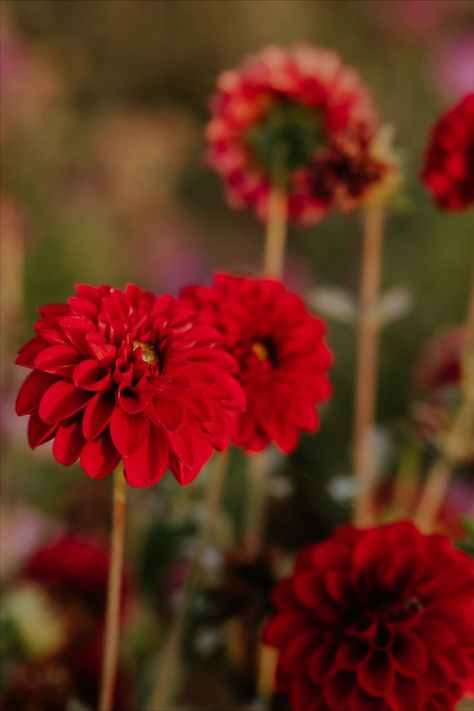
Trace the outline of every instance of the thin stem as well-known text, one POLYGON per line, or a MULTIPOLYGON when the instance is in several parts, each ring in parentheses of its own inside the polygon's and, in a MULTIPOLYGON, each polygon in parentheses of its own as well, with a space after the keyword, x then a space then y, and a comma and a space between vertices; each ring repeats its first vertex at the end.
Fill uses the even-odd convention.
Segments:
POLYGON ((120 620, 120 602, 122 582, 125 517, 125 494, 126 484, 123 472, 123 465, 119 464, 114 474, 113 505, 113 518, 110 547, 110 563, 107 596, 106 619, 103 660, 99 706, 99 711, 113 711, 113 697, 115 685, 118 655, 120 620))
POLYGON ((267 504, 267 489, 269 469, 269 451, 265 451, 257 453, 251 453, 247 455, 248 471, 248 483, 249 495, 247 498, 247 504, 243 529, 243 544, 246 550, 251 554, 256 554, 260 549, 265 531, 265 524, 267 504))
POLYGON ((219 508, 229 457, 229 450, 216 457, 207 496, 205 514, 201 527, 190 569, 185 580, 181 605, 173 620, 161 654, 161 662, 148 707, 149 711, 156 711, 168 708, 174 691, 179 663, 182 640, 202 562, 203 554, 208 544, 209 539, 219 508))
POLYGON ((284 264, 287 228, 287 202, 285 193, 279 187, 273 187, 270 192, 268 207, 268 213, 262 271, 263 275, 282 279, 284 264))
POLYGON ((379 296, 382 255, 383 234, 385 215, 383 207, 375 207, 365 210, 363 224, 363 244, 360 289, 360 304, 361 314, 359 323, 354 424, 353 455, 353 469, 356 486, 354 509, 354 521, 356 525, 364 526, 375 523, 375 508, 373 497, 374 474, 371 453, 371 438, 373 429, 376 403, 380 324, 374 313, 379 296))
POLYGON ((421 497, 415 520, 419 527, 428 531, 433 528, 453 473, 455 462, 461 458, 470 454, 474 454, 474 264, 473 267, 467 312, 465 345, 462 357, 462 402, 450 430, 442 441, 442 455, 437 459, 428 475, 421 497))

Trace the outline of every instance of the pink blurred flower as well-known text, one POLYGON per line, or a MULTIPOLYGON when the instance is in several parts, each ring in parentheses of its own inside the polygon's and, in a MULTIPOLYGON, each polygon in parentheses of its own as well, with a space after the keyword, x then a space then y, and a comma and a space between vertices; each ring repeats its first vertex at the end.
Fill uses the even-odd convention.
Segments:
POLYGON ((470 32, 452 38, 441 46, 434 54, 428 66, 428 79, 434 88, 441 97, 449 101, 456 101, 466 94, 474 92, 474 32, 470 32))
POLYGON ((464 0, 437 0, 433 1, 425 0, 385 0, 385 2, 377 2, 372 4, 375 10, 378 23, 385 32, 407 42, 416 43, 422 40, 430 39, 446 27, 447 23, 465 12, 470 4, 464 0))

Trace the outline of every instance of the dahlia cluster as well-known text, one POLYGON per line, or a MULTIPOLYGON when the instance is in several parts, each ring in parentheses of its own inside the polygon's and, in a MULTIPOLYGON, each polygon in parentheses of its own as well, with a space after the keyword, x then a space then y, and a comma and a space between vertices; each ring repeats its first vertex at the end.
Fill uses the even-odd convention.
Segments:
POLYGON ((276 610, 264 630, 264 642, 278 649, 277 688, 290 691, 292 711, 452 711, 474 676, 474 563, 467 555, 454 549, 446 537, 439 535, 423 535, 409 522, 401 522, 383 527, 364 530, 346 527, 337 530, 329 541, 307 548, 298 555, 293 574, 280 582, 274 590, 273 599, 276 610))
POLYGON ((286 453, 295 448, 300 430, 314 432, 319 424, 315 406, 329 397, 331 391, 326 375, 332 357, 324 341, 325 324, 308 313, 301 299, 276 281, 218 275, 213 286, 186 288, 178 301, 169 296, 157 297, 132 285, 123 290, 81 285, 67 303, 43 306, 35 329, 38 334, 21 349, 16 362, 32 370, 21 388, 16 403, 17 414, 29 415, 28 436, 32 448, 53 439, 53 454, 61 464, 69 466, 79 459, 83 469, 91 478, 106 478, 122 459, 128 484, 140 487, 156 484, 169 468, 181 485, 192 481, 215 450, 224 450, 231 441, 250 450, 260 450, 273 440, 286 453))
POLYGON ((270 189, 276 185, 283 190, 287 198, 287 211, 289 218, 302 223, 316 222, 333 208, 348 209, 368 198, 372 192, 392 180, 395 170, 393 157, 376 145, 378 122, 371 97, 353 68, 344 65, 336 53, 329 50, 300 45, 287 50, 271 46, 248 59, 240 69, 221 73, 211 107, 212 115, 207 131, 209 161, 226 182, 228 199, 234 207, 252 207, 263 220, 267 214, 270 189))
POLYGON ((461 211, 474 204, 474 92, 467 95, 455 106, 444 114, 434 126, 426 152, 421 176, 424 184, 440 208, 450 211, 461 211))

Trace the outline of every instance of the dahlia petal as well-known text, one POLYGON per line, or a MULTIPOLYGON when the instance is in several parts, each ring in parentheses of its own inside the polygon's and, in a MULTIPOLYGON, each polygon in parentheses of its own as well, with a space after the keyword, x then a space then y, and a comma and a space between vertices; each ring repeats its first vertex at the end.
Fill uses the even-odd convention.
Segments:
POLYGON ((99 392, 90 399, 84 411, 82 422, 83 434, 87 440, 94 440, 101 434, 108 425, 115 407, 115 399, 113 394, 108 391, 103 392, 99 392))
POLYGON ((432 644, 442 648, 448 647, 456 644, 456 637, 449 627, 441 621, 427 618, 422 627, 419 633, 428 649, 432 644))
POLYGON ((73 315, 82 315, 88 318, 94 319, 97 315, 99 311, 99 304, 85 298, 75 297, 69 297, 67 301, 68 305, 73 313, 73 315))
POLYGON ((94 479, 101 479, 111 474, 118 464, 121 458, 114 446, 110 438, 107 434, 102 434, 98 440, 87 442, 83 448, 80 455, 80 463, 83 469, 88 476, 94 479))
POLYGON ((265 644, 272 646, 281 646, 290 640, 293 636, 296 629, 305 629, 308 623, 308 617, 304 612, 294 609, 290 609, 283 612, 279 612, 268 621, 263 632, 263 640, 265 644))
POLYGON ((360 665, 370 652, 370 645, 365 640, 359 639, 351 639, 344 643, 337 652, 336 661, 337 666, 347 670, 355 669, 360 665))
POLYGON ((391 705, 395 711, 405 711, 409 708, 412 711, 424 711, 423 696, 422 688, 418 681, 397 674, 392 688, 388 697, 391 705))
MULTIPOLYGON (((381 701, 380 697, 375 697, 368 694, 362 689, 356 686, 353 691, 353 694, 346 711, 393 711, 392 707, 387 705, 381 701)), ((339 711, 338 707, 337 711, 339 711)))
POLYGON ((49 345, 63 345, 67 343, 66 335, 60 327, 57 318, 45 318, 35 324, 34 329, 45 343, 49 345))
POLYGON ((45 348, 46 344, 42 338, 38 337, 34 337, 25 344, 19 351, 16 359, 15 364, 30 368, 34 368, 34 361, 37 355, 45 348))
MULTIPOLYGON (((181 486, 186 486, 192 482, 200 472, 207 460, 206 460, 200 464, 196 464, 193 466, 187 466, 172 453, 170 452, 169 467, 174 477, 181 486)), ((212 451, 210 450, 209 458, 212 451)))
POLYGON ((73 374, 73 381, 77 387, 85 390, 94 391, 101 391, 110 387, 112 380, 110 370, 101 363, 91 359, 87 359, 80 362, 75 368, 73 374))
POLYGON ((112 415, 110 423, 110 434, 115 447, 123 455, 130 455, 138 449, 148 435, 149 431, 149 421, 143 414, 133 415, 129 415, 119 408, 115 408, 112 415))
POLYGON ((324 585, 327 592, 331 599, 339 603, 344 603, 350 594, 350 587, 346 576, 342 571, 336 570, 329 570, 324 576, 324 585))
POLYGON ((57 461, 65 466, 70 466, 76 461, 86 441, 82 434, 81 422, 75 419, 74 421, 60 425, 56 434, 53 445, 53 454, 57 461))
POLYGON ((16 414, 21 416, 32 413, 37 408, 44 393, 56 380, 53 376, 34 370, 27 377, 23 383, 18 394, 15 405, 16 414))
POLYGON ((107 367, 111 366, 115 359, 117 351, 117 348, 113 345, 105 342, 101 335, 94 333, 88 333, 86 336, 87 349, 92 357, 107 367))
POLYGON ((272 591, 271 596, 272 603, 278 608, 284 608, 289 605, 296 604, 293 588, 293 581, 292 577, 287 577, 280 580, 276 585, 272 591))
POLYGON ((407 632, 400 632, 393 640, 390 649, 391 658, 395 667, 402 673, 407 676, 417 677, 425 670, 427 663, 427 651, 426 647, 415 634, 407 632))
POLYGON ((201 431, 190 423, 186 423, 185 427, 183 426, 175 430, 168 430, 168 437, 170 446, 178 459, 187 467, 193 469, 197 467, 201 468, 209 458, 212 452, 212 448, 204 439, 201 431))
POLYGON ((153 420, 159 425, 169 431, 176 430, 182 422, 184 417, 184 412, 183 405, 175 398, 162 394, 161 394, 153 398, 151 410, 153 414, 153 420))
POLYGON ((356 685, 356 676, 354 672, 344 671, 338 671, 330 677, 324 685, 323 689, 324 697, 330 709, 347 709, 356 685))
POLYGON ((52 439, 59 425, 55 424, 47 424, 43 422, 37 414, 38 413, 33 412, 30 417, 28 423, 28 441, 31 448, 34 449, 38 446, 52 439))
POLYGON ((90 394, 82 391, 78 390, 74 384, 68 381, 60 380, 51 385, 44 393, 39 406, 39 415, 43 421, 50 424, 67 419, 85 407, 86 403, 90 398, 90 394))
POLYGON ((327 623, 339 619, 339 604, 332 601, 327 595, 322 584, 322 580, 318 574, 312 571, 304 571, 295 576, 295 581, 294 583, 296 596, 303 604, 312 609, 318 609, 319 617, 327 623))
POLYGON ((292 711, 306 711, 310 705, 319 695, 317 689, 305 675, 298 675, 291 685, 290 690, 291 705, 292 711))
POLYGON ((67 377, 71 375, 76 365, 81 359, 82 355, 73 348, 67 345, 62 344, 60 345, 54 345, 44 349, 36 356, 34 363, 34 367, 48 373, 62 377, 67 377))
POLYGON ((129 415, 135 415, 143 412, 148 406, 150 399, 151 393, 143 387, 131 387, 127 386, 119 388, 117 401, 121 408, 129 415))
POLYGON ((362 663, 357 669, 358 681, 367 693, 373 696, 382 697, 388 693, 392 686, 394 681, 394 673, 388 655, 382 651, 375 651, 367 658, 362 663))
POLYGON ((140 488, 154 485, 162 478, 168 468, 169 456, 169 447, 165 436, 159 428, 151 426, 149 434, 138 449, 128 456, 124 456, 124 470, 127 481, 131 486, 140 488))
POLYGON ((336 650, 331 645, 326 643, 315 649, 309 660, 309 667, 308 667, 311 680, 315 683, 323 682, 333 668, 335 659, 336 650))
POLYGON ((281 657, 281 664, 285 672, 289 674, 302 673, 307 668, 307 662, 311 652, 314 648, 317 639, 314 631, 295 631, 293 639, 290 640, 284 648, 281 657))
POLYGON ((71 316, 66 316, 60 319, 59 322, 60 327, 65 331, 71 330, 76 331, 87 333, 95 330, 95 324, 88 318, 84 316, 70 315, 71 316))
POLYGON ((70 313, 70 309, 68 305, 63 303, 55 303, 53 304, 45 304, 38 308, 38 312, 43 318, 47 318, 52 317, 57 318, 65 316, 70 313))

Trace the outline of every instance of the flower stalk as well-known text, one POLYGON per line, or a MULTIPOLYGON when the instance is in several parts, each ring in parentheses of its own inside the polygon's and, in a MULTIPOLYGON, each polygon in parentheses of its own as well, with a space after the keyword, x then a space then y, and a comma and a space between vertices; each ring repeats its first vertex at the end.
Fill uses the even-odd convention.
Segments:
POLYGON ((98 711, 112 711, 118 659, 121 595, 123 567, 124 534, 125 530, 125 509, 126 497, 125 493, 126 483, 121 463, 114 472, 113 498, 113 517, 110 548, 111 553, 107 595, 105 632, 101 684, 98 711))
POLYGON ((274 277, 281 279, 283 275, 287 230, 287 201, 285 193, 280 187, 274 186, 270 191, 268 207, 268 212, 262 270, 264 276, 274 277))
POLYGON ((462 359, 462 401, 451 428, 446 434, 441 443, 441 454, 434 463, 428 475, 415 518, 416 522, 421 529, 429 531, 433 528, 452 476, 455 463, 465 457, 474 454, 474 268, 473 266, 468 304, 468 309, 466 325, 466 339, 462 359))
POLYGON ((173 620, 161 654, 161 662, 148 707, 149 711, 168 708, 172 700, 176 682, 183 636, 190 611, 193 597, 202 562, 203 555, 209 541, 210 535, 218 513, 229 459, 229 449, 215 457, 205 508, 205 512, 190 567, 184 585, 180 607, 173 620))
POLYGON ((372 525, 375 521, 375 507, 373 497, 374 480, 373 461, 371 454, 371 440, 375 416, 379 349, 380 322, 375 313, 379 296, 382 258, 383 234, 385 219, 385 209, 381 206, 373 206, 365 210, 363 218, 363 242, 360 287, 360 318, 358 330, 358 339, 353 444, 353 469, 356 486, 354 506, 354 523, 359 526, 372 525))

